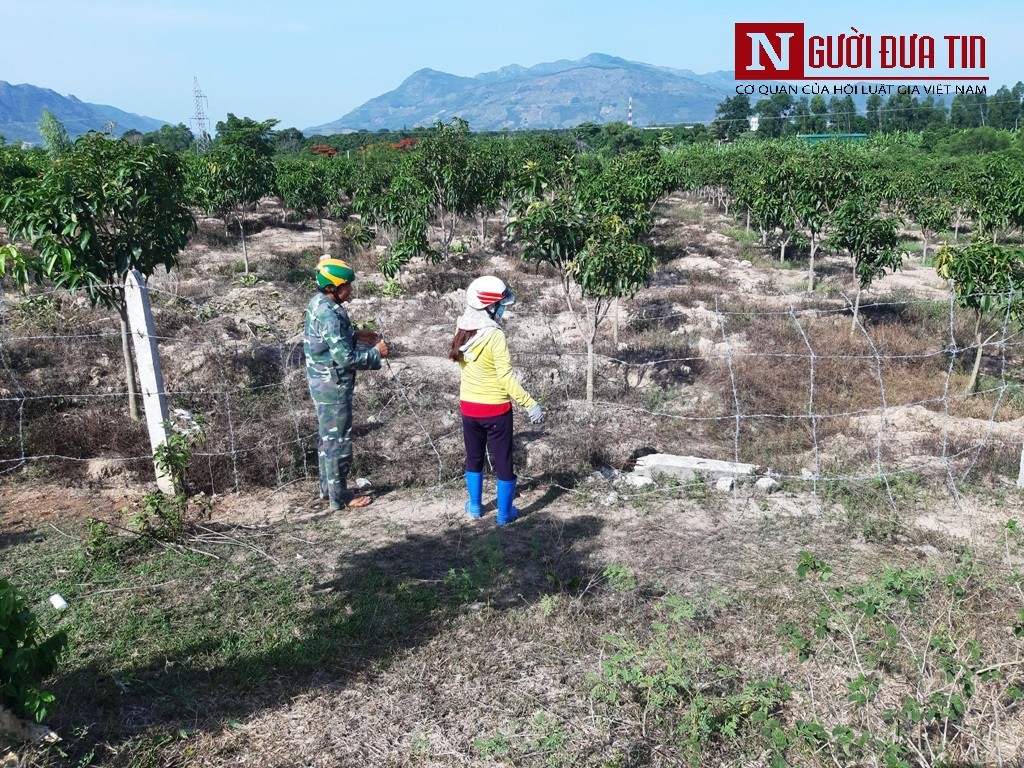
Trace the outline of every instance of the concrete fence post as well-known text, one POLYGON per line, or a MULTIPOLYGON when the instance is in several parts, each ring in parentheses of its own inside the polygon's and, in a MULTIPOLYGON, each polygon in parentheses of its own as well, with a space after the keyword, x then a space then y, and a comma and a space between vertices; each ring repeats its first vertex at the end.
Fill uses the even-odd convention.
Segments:
MULTIPOLYGON (((145 277, 136 270, 129 270, 125 282, 125 292, 130 332, 132 338, 139 375, 147 426, 150 439, 151 451, 155 453, 158 447, 166 444, 167 437, 165 424, 168 419, 168 410, 149 298, 145 277)), ((172 478, 154 462, 157 486, 164 494, 173 495, 175 490, 172 478)))

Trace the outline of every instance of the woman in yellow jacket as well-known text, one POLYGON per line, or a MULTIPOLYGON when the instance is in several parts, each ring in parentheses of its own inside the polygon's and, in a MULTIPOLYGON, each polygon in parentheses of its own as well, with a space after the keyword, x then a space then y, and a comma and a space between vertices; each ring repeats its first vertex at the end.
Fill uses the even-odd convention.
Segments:
POLYGON ((513 373, 506 338, 500 323, 505 310, 515 302, 515 297, 502 280, 493 276, 482 276, 473 281, 467 289, 466 309, 459 318, 449 354, 450 359, 459 363, 461 371, 460 403, 466 452, 465 477, 469 500, 464 507, 472 519, 480 517, 485 453, 489 451, 497 479, 497 526, 506 525, 517 518, 518 512, 513 504, 516 488, 516 476, 513 470, 513 434, 512 401, 525 408, 532 423, 539 424, 545 419, 541 407, 520 385, 513 373))

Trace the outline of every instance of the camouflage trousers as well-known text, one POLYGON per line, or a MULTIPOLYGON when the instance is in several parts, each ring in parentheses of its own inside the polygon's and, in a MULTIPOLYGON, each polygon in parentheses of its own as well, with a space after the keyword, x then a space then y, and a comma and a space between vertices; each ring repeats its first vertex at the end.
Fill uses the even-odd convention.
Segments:
POLYGON ((344 506, 348 499, 347 478, 352 462, 352 446, 351 442, 352 420, 352 402, 350 397, 340 401, 326 402, 314 402, 319 425, 319 436, 318 449, 320 496, 330 501, 332 506, 344 506))

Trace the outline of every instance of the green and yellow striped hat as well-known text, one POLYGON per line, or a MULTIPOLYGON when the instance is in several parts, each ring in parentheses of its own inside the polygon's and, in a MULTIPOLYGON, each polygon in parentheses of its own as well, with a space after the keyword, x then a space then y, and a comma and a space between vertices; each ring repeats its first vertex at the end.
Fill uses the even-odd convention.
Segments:
POLYGON ((316 280, 320 288, 326 288, 330 286, 337 286, 353 282, 355 278, 355 272, 347 263, 339 259, 327 258, 320 261, 317 266, 316 280))

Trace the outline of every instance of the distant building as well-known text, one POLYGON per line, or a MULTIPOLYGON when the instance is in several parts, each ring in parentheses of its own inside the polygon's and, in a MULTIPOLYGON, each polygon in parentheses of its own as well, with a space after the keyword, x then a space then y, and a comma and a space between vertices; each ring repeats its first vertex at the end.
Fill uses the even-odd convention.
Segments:
POLYGON ((749 129, 751 132, 755 132, 758 130, 759 122, 759 115, 751 115, 748 119, 749 125, 749 129))
POLYGON ((812 144, 827 140, 833 140, 835 139, 854 142, 859 142, 867 140, 868 136, 866 133, 825 133, 823 134, 798 134, 797 138, 803 139, 812 144))

